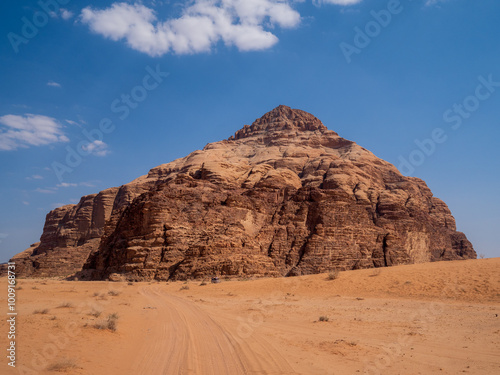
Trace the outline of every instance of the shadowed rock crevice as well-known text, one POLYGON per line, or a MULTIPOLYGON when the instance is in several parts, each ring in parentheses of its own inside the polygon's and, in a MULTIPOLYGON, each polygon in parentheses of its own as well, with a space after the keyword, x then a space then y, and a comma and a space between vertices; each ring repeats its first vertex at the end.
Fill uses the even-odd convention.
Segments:
POLYGON ((77 205, 68 205, 51 211, 47 216, 41 241, 15 257, 20 276, 46 276, 78 274, 82 279, 123 278, 134 280, 174 280, 215 276, 273 276, 300 275, 339 270, 378 267, 431 261, 476 258, 475 251, 464 234, 456 231, 455 221, 445 203, 434 197, 423 180, 402 176, 393 165, 377 157, 367 150, 329 130, 312 114, 280 105, 250 125, 246 125, 227 140, 209 144, 185 157, 151 169, 148 174, 120 187, 83 197, 77 205))
POLYGON ((383 239, 382 249, 383 253, 384 265, 385 267, 389 266, 388 257, 388 250, 387 239, 388 235, 385 235, 383 239))

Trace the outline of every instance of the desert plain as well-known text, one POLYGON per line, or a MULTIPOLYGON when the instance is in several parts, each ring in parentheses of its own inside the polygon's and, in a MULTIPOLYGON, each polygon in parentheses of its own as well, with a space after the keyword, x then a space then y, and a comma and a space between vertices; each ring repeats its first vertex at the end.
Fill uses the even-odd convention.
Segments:
MULTIPOLYGON (((0 374, 55 374, 59 373, 99 375, 146 374, 234 375, 245 374, 293 375, 398 374, 404 375, 431 374, 500 374, 500 258, 440 262, 284 278, 244 278, 225 280, 213 285, 209 279, 171 282, 142 282, 68 281, 58 278, 34 279, 17 279, 16 368, 8 366, 8 359, 3 355, 0 374)), ((0 321, 4 354, 8 348, 8 323, 6 317, 0 321)), ((7 292, 0 296, 1 308, 7 313, 7 292)), ((2 285, 7 286, 6 278, 1 278, 2 285)))

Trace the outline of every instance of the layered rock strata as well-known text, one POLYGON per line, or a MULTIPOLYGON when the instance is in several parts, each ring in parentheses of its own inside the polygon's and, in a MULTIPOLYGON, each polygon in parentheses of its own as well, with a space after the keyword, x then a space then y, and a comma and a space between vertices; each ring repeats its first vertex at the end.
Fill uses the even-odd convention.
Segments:
POLYGON ((279 106, 226 140, 214 143, 185 157, 152 169, 149 174, 119 188, 108 189, 98 194, 83 197, 79 204, 61 207, 49 213, 40 242, 16 257, 21 273, 28 276, 66 275, 77 272, 80 278, 124 278, 132 280, 203 278, 213 276, 289 276, 325 272, 335 268, 345 270, 435 261, 476 258, 476 253, 464 234, 456 231, 455 221, 446 204, 434 196, 423 180, 404 176, 391 164, 378 158, 366 149, 328 129, 314 115, 284 106, 279 106))

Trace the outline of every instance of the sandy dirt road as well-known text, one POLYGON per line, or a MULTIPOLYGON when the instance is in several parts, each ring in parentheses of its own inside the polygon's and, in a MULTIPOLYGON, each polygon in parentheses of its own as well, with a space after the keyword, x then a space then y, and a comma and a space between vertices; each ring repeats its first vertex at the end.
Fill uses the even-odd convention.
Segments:
POLYGON ((166 374, 193 375, 197 374, 216 375, 262 374, 277 375, 290 375, 296 373, 285 358, 263 338, 249 337, 240 337, 237 332, 239 327, 229 327, 216 320, 208 313, 198 307, 194 303, 167 293, 158 287, 150 286, 141 288, 140 293, 149 300, 150 306, 154 313, 152 317, 147 323, 149 336, 133 368, 133 373, 146 375, 155 374, 166 374))

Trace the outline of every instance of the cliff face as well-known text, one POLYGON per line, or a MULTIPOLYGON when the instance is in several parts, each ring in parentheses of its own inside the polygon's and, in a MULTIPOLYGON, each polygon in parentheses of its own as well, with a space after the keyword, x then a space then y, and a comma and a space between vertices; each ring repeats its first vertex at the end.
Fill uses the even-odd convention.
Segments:
POLYGON ((32 245, 25 251, 13 257, 10 261, 15 261, 18 275, 38 277, 71 275, 81 270, 91 253, 98 249, 104 230, 105 223, 109 222, 120 215, 124 208, 137 196, 148 189, 151 184, 149 180, 142 178, 120 188, 110 188, 99 193, 82 197, 79 203, 75 205, 68 205, 55 209, 47 214, 42 236, 39 242, 32 245))
POLYGON ((421 179, 402 176, 396 168, 353 142, 344 139, 326 128, 317 118, 305 112, 280 106, 239 131, 227 140, 210 144, 186 157, 152 169, 148 174, 126 185, 83 198, 77 206, 65 206, 49 213, 40 244, 17 256, 25 275, 67 274, 83 269, 80 278, 103 278, 121 275, 129 279, 179 279, 220 275, 297 275, 324 272, 333 268, 342 269, 377 267, 442 260, 475 258, 476 254, 464 234, 456 231, 454 219, 444 202, 434 197, 421 179))

